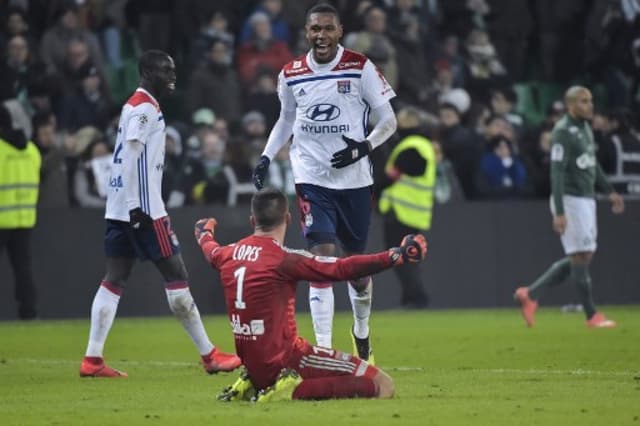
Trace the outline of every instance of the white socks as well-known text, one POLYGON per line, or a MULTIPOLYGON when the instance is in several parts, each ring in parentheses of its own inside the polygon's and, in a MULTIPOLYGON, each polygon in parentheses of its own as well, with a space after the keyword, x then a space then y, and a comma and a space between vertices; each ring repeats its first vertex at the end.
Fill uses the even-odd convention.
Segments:
POLYGON ((185 281, 184 285, 177 283, 172 283, 165 288, 169 305, 172 311, 180 321, 199 351, 200 355, 207 355, 213 350, 214 346, 209 339, 205 330, 197 307, 193 299, 189 289, 185 281))
POLYGON ((364 290, 358 293, 352 286, 350 281, 348 287, 349 297, 351 301, 354 318, 354 325, 353 332, 356 337, 361 339, 369 337, 369 320, 371 312, 372 296, 372 281, 370 277, 368 277, 368 282, 364 290))
MULTIPOLYGON (((332 325, 334 310, 334 295, 332 285, 324 287, 315 287, 310 282, 309 293, 309 303, 316 340, 317 346, 332 348, 332 325)), ((317 283, 320 284, 329 284, 327 283, 317 283)))
POLYGON ((114 320, 122 291, 122 289, 108 282, 103 281, 97 291, 92 304, 91 313, 91 322, 89 340, 85 356, 102 358, 104 346, 107 337, 114 320))

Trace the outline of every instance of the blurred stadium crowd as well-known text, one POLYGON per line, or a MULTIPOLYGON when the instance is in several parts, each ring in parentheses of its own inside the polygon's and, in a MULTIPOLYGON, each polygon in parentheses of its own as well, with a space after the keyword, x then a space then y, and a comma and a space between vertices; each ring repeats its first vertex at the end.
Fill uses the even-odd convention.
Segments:
MULTIPOLYGON (((168 207, 205 203, 234 204, 240 196, 254 191, 249 179, 279 112, 276 82, 281 66, 307 51, 304 29, 305 13, 317 0, 7 0, 0 3, 1 30, 0 97, 28 137, 36 143, 43 156, 40 203, 42 207, 103 207, 105 175, 116 134, 120 107, 138 84, 137 58, 145 49, 156 48, 171 53, 178 69, 177 94, 161 103, 168 124, 164 192, 168 207)), ((417 131, 431 139, 439 154, 436 201, 548 197, 550 129, 564 111, 562 95, 568 84, 581 83, 594 91, 597 112, 593 122, 601 164, 621 193, 640 193, 640 125, 638 88, 640 76, 640 4, 634 0, 330 0, 340 11, 345 32, 343 45, 366 54, 378 67, 399 95, 393 102, 398 118, 398 138, 417 131)), ((293 195, 295 191, 286 151, 270 167, 270 183, 293 195)), ((393 141, 374 152, 374 164, 383 164, 393 141)))

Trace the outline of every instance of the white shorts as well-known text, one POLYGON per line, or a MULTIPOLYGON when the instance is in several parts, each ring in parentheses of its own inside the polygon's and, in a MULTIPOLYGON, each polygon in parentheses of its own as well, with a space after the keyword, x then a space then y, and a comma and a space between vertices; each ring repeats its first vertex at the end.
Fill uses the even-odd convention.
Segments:
MULTIPOLYGON (((568 195, 564 195, 563 200, 564 210, 567 223, 565 231, 561 236, 561 239, 565 254, 569 255, 581 252, 595 252, 597 247, 597 235, 596 204, 595 199, 591 198, 568 195)), ((551 213, 555 216, 555 209, 552 196, 550 202, 551 213)))

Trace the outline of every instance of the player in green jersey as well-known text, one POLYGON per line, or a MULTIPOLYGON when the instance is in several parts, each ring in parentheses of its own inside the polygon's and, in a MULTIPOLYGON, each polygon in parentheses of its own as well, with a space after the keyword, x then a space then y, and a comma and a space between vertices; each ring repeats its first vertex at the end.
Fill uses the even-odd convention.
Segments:
POLYGON ((567 256, 551 265, 549 269, 528 287, 519 287, 513 297, 521 304, 522 314, 529 328, 534 325, 534 315, 538 305, 538 299, 546 288, 560 284, 568 279, 576 286, 587 319, 586 323, 587 327, 608 328, 615 327, 616 323, 597 311, 593 302, 589 266, 597 245, 596 205, 595 198, 596 190, 607 195, 612 204, 612 211, 617 214, 624 212, 624 202, 621 196, 613 190, 596 159, 594 138, 589 122, 593 115, 593 102, 591 93, 586 87, 574 86, 566 90, 565 99, 568 113, 557 122, 552 132, 551 162, 551 179, 552 193, 550 202, 551 212, 553 216, 553 228, 561 237, 562 245, 567 256))

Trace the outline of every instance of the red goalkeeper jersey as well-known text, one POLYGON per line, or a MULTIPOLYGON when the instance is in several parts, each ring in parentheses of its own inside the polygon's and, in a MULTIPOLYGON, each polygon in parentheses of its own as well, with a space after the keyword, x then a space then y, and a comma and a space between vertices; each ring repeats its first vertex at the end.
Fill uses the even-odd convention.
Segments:
POLYGON ((292 250, 282 246, 274 238, 252 235, 231 245, 221 246, 211 239, 201 242, 203 253, 212 266, 218 270, 224 290, 227 309, 235 341, 236 351, 249 371, 272 371, 274 379, 286 362, 293 348, 297 335, 295 316, 295 286, 299 280, 322 281, 339 281, 358 278, 379 272, 393 265, 387 252, 369 255, 359 255, 346 258, 325 257, 315 256, 306 251, 292 250))

